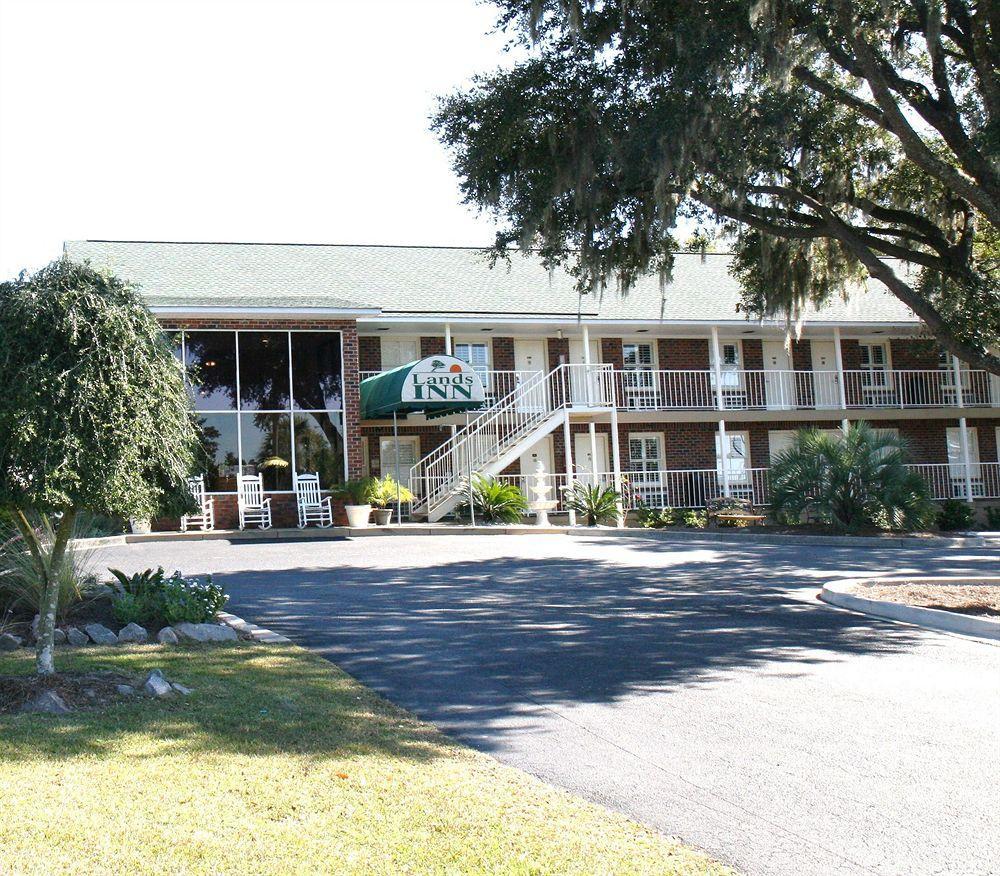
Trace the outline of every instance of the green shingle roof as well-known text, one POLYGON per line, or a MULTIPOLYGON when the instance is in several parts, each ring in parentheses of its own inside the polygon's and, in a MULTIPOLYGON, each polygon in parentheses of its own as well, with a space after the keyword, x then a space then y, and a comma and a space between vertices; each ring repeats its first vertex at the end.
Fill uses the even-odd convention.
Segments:
MULTIPOLYGON (((624 298, 611 289, 602 296, 577 294, 572 277, 560 269, 550 275, 536 258, 513 255, 509 266, 501 263, 491 270, 480 249, 406 246, 72 241, 65 243, 65 252, 75 260, 88 259, 140 284, 147 302, 154 308, 293 308, 378 309, 387 315, 448 315, 584 317, 606 320, 675 320, 700 322, 738 319, 739 284, 728 274, 729 255, 678 254, 671 283, 662 291, 657 277, 643 278, 624 298)), ((917 322, 912 312, 874 280, 867 290, 857 289, 846 303, 839 301, 807 317, 809 322, 917 322)))

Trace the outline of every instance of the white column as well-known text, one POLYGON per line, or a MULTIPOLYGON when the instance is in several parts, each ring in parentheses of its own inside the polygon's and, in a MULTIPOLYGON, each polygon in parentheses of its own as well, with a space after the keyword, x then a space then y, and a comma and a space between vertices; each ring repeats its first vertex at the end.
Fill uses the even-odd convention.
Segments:
MULTIPOLYGON (((571 490, 574 483, 572 438, 571 434, 568 408, 564 408, 563 413, 563 422, 564 454, 566 474, 566 487, 571 490)), ((576 524, 575 510, 568 510, 568 516, 569 524, 572 526, 576 524)))
MULTIPOLYGON (((847 407, 845 380, 841 343, 841 332, 839 327, 834 327, 835 360, 837 369, 837 376, 840 404, 842 409, 846 411, 847 407)), ((846 416, 842 420, 842 431, 847 432, 849 427, 849 422, 846 416)))
POLYGON ((583 322, 582 329, 583 359, 584 366, 585 400, 588 407, 592 405, 593 401, 591 393, 591 367, 590 344, 589 327, 583 322))
MULTIPOLYGON (((966 498, 969 503, 974 503, 972 479, 970 446, 966 419, 964 416, 959 418, 960 443, 965 474, 966 498)), ((964 396, 962 384, 961 364, 957 357, 952 356, 952 365, 956 388, 956 402, 958 407, 964 409, 964 396)))
POLYGON ((717 409, 721 410, 724 409, 724 403, 722 387, 722 380, 721 357, 718 333, 717 327, 713 325, 711 329, 711 350, 712 354, 716 388, 717 409))
MULTIPOLYGON (((618 427, 618 417, 617 406, 611 405, 611 429, 612 459, 615 489, 620 495, 622 483, 620 451, 620 445, 618 427)), ((624 527, 625 523, 623 505, 620 497, 615 505, 617 505, 616 525, 620 528, 624 527)))
POLYGON ((719 456, 723 485, 723 495, 728 498, 730 495, 730 488, 728 466, 728 443, 725 420, 720 418, 718 435, 719 439, 719 456))
POLYGON ((453 355, 453 348, 451 330, 450 324, 445 324, 445 354, 450 356, 453 355))

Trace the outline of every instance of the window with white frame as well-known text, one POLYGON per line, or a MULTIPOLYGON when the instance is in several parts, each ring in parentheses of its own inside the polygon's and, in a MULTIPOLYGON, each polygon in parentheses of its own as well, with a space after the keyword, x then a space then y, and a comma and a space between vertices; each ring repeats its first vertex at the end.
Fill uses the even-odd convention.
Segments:
POLYGON ((484 342, 454 342, 453 347, 453 356, 467 363, 478 372, 486 385, 486 376, 490 368, 489 345, 484 342))
POLYGON ((884 343, 862 343, 859 345, 860 351, 860 362, 862 373, 862 386, 876 388, 884 388, 888 386, 888 374, 889 362, 887 348, 884 343))
POLYGON ((201 449, 199 468, 210 492, 236 492, 238 474, 260 474, 266 491, 291 491, 293 473, 319 473, 323 486, 342 481, 346 476, 342 348, 340 331, 260 331, 184 330, 169 333, 176 355, 184 365, 189 393, 200 433, 201 449))
MULTIPOLYGON (((736 388, 740 386, 740 372, 742 365, 742 355, 741 344, 738 340, 731 342, 719 342, 719 361, 721 376, 721 384, 723 388, 736 388)), ((715 379, 715 372, 713 367, 712 376, 713 386, 715 379)))
MULTIPOLYGON (((947 427, 946 432, 946 438, 949 469, 949 476, 952 483, 952 493, 957 497, 964 497, 966 493, 966 472, 960 427, 947 427)), ((983 495, 983 484, 977 428, 967 428, 968 447, 970 467, 969 475, 972 481, 973 496, 983 495)))
POLYGON ((625 342, 623 346, 623 369, 632 371, 641 370, 653 370, 654 361, 652 343, 637 343, 625 342))
POLYGON ((623 386, 627 393, 625 403, 628 408, 645 408, 656 407, 656 398, 654 374, 654 356, 652 343, 623 342, 622 348, 623 356, 623 386))
MULTIPOLYGON (((400 436, 398 440, 398 447, 399 457, 398 461, 399 479, 400 484, 409 487, 410 468, 420 459, 419 448, 419 438, 415 436, 400 436)), ((380 469, 382 476, 391 475, 395 480, 397 463, 396 452, 396 441, 392 438, 382 438, 379 443, 380 469)))
POLYGON ((655 472, 662 469, 662 437, 655 433, 630 433, 629 438, 629 461, 631 470, 639 472, 655 472))
MULTIPOLYGON (((747 432, 727 432, 726 437, 727 450, 725 462, 729 485, 747 483, 749 478, 749 436, 747 432)), ((720 485, 723 481, 723 467, 721 435, 716 431, 715 435, 716 455, 716 464, 720 485)))

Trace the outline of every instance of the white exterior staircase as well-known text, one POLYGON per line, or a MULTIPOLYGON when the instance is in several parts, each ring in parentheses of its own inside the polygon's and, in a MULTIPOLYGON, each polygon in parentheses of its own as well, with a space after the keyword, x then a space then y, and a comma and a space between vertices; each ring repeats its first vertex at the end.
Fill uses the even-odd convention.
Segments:
POLYGON ((564 422, 570 408, 608 408, 613 402, 612 366, 561 364, 547 373, 538 372, 478 415, 476 419, 414 465, 410 471, 410 487, 416 496, 411 509, 412 516, 436 522, 454 509, 464 496, 469 474, 497 475, 540 440, 564 422))

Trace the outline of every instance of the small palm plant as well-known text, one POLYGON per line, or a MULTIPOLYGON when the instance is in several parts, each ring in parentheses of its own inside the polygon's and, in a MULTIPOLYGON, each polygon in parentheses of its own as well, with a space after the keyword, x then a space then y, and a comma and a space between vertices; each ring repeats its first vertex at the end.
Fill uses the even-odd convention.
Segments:
POLYGON ((891 433, 872 429, 867 423, 860 422, 849 428, 842 438, 812 429, 799 430, 790 448, 776 455, 770 471, 772 510, 778 518, 795 523, 807 512, 841 530, 854 531, 865 527, 902 530, 926 528, 934 518, 934 507, 929 498, 927 486, 921 477, 907 468, 908 456, 905 444, 891 433))
POLYGON ((390 504, 397 503, 403 504, 413 502, 415 497, 409 488, 402 484, 398 484, 389 473, 375 480, 370 503, 377 508, 384 508, 390 504))
POLYGON ((564 501, 565 507, 584 516, 587 526, 609 523, 617 522, 619 503, 622 495, 611 487, 600 485, 589 485, 577 480, 566 493, 564 501))
MULTIPOLYGON (((519 523, 528 510, 528 506, 525 496, 516 485, 504 482, 482 475, 474 475, 472 481, 472 498, 477 521, 487 523, 519 523)), ((469 516, 469 502, 467 498, 456 509, 461 516, 469 516)), ((463 493, 468 494, 467 484, 463 493)))

